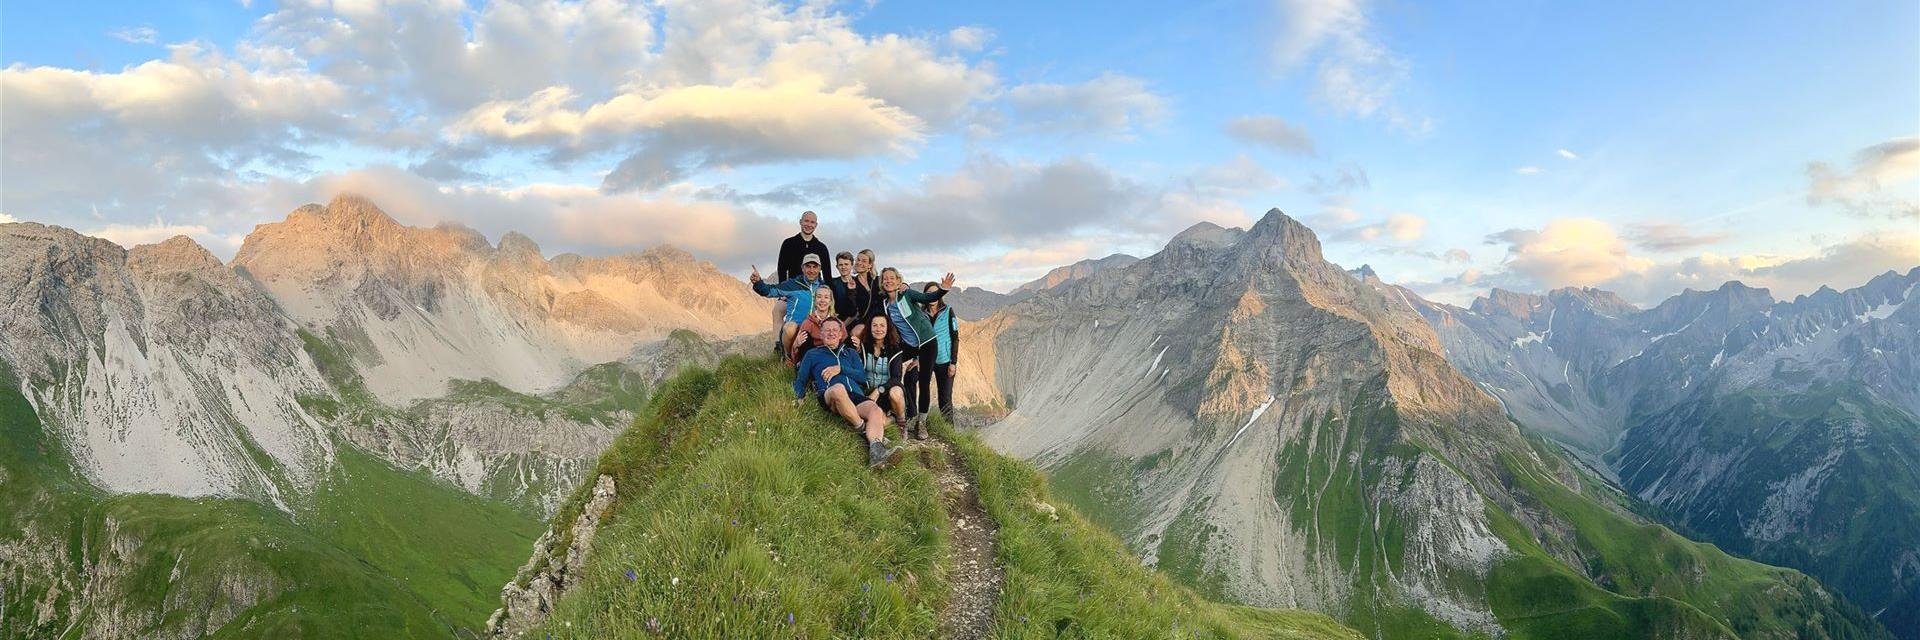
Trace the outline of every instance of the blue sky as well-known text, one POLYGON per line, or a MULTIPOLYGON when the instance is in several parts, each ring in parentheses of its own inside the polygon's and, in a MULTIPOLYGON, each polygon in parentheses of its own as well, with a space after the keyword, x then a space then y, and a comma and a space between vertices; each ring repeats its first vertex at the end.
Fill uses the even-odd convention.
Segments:
POLYGON ((389 2, 5 3, 1 13, 0 214, 141 244, 183 232, 228 257, 251 227, 342 190, 362 191, 406 223, 462 222, 492 237, 518 229, 552 252, 612 253, 672 242, 731 271, 766 261, 801 209, 819 210, 825 239, 880 249, 883 260, 925 275, 952 269, 964 283, 1006 289, 1061 263, 1123 250, 1143 256, 1195 221, 1244 226, 1274 206, 1314 227, 1333 261, 1375 270, 1438 299, 1461 303, 1491 287, 1603 286, 1640 303, 1737 278, 1787 297, 1920 263, 1920 5, 1905 1, 1815 7, 1786 3, 1463 3, 1453 6, 1325 0, 1230 3, 847 3, 389 2))

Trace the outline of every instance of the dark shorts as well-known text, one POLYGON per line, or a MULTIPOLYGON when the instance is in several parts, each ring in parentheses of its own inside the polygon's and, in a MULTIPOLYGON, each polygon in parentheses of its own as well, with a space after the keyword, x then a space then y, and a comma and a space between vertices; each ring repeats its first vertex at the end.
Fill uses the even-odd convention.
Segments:
MULTIPOLYGON (((853 388, 847 388, 849 398, 856 407, 865 402, 871 401, 864 393, 857 389, 853 388)), ((821 408, 831 413, 832 409, 828 405, 825 397, 826 393, 826 389, 822 389, 819 393, 816 393, 816 400, 821 408)), ((837 383, 826 388, 830 389, 834 386, 846 387, 844 384, 837 383)))

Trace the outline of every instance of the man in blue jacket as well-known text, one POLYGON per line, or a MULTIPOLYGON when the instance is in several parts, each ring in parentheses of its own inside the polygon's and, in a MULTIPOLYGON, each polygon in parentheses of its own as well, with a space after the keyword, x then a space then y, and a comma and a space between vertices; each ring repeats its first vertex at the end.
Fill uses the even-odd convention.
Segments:
POLYGON ((868 444, 870 468, 879 469, 891 464, 899 458, 900 449, 886 446, 883 433, 889 421, 884 411, 861 391, 866 376, 862 359, 857 350, 844 344, 845 334, 844 324, 838 318, 829 318, 822 322, 822 346, 813 348, 802 357, 797 367, 794 382, 796 401, 804 399, 810 386, 814 389, 816 398, 822 407, 846 420, 852 427, 863 428, 868 444))
POLYGON ((802 258, 801 274, 778 284, 770 285, 765 282, 755 266, 749 279, 755 293, 764 297, 783 299, 786 303, 779 344, 779 352, 783 354, 792 352, 792 343, 798 328, 812 310, 815 290, 826 285, 822 276, 821 261, 818 255, 808 254, 802 258))

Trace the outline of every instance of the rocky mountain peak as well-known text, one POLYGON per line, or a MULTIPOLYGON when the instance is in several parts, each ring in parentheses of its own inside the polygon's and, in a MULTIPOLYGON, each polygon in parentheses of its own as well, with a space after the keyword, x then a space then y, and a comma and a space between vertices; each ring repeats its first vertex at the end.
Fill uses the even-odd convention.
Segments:
POLYGON ((129 266, 139 272, 191 271, 220 270, 224 266, 214 255, 192 239, 183 235, 177 235, 158 244, 140 245, 128 251, 129 266))
POLYGON ((541 256, 541 250, 538 244, 530 238, 517 232, 510 231, 502 235, 496 249, 499 253, 520 256, 541 256))
POLYGON ((1522 319, 1530 318, 1532 313, 1543 305, 1545 297, 1498 288, 1492 288, 1488 295, 1476 298, 1469 308, 1473 313, 1487 315, 1500 315, 1522 319))
POLYGON ((1247 231, 1247 242, 1279 247, 1284 258, 1291 264, 1304 265, 1315 265, 1323 261, 1321 246, 1316 235, 1310 228, 1273 207, 1247 231))

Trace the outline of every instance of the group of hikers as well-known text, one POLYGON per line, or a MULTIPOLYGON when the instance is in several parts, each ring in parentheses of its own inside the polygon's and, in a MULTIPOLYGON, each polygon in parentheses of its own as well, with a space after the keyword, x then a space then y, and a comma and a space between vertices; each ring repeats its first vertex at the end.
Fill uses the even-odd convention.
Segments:
POLYGON ((928 437, 926 419, 934 396, 943 415, 952 416, 952 387, 958 351, 958 321, 942 299, 955 280, 952 273, 916 289, 893 266, 875 271, 876 257, 872 249, 832 254, 816 234, 818 218, 808 210, 799 217, 799 233, 786 239, 781 246, 774 283, 765 280, 755 265, 749 279, 756 294, 785 301, 776 311, 776 350, 795 373, 793 388, 797 402, 812 393, 819 405, 865 433, 871 468, 881 468, 897 460, 901 449, 886 444, 883 431, 891 421, 899 421, 906 436, 922 440, 928 437), (822 261, 831 255, 835 272, 830 278, 822 261))

